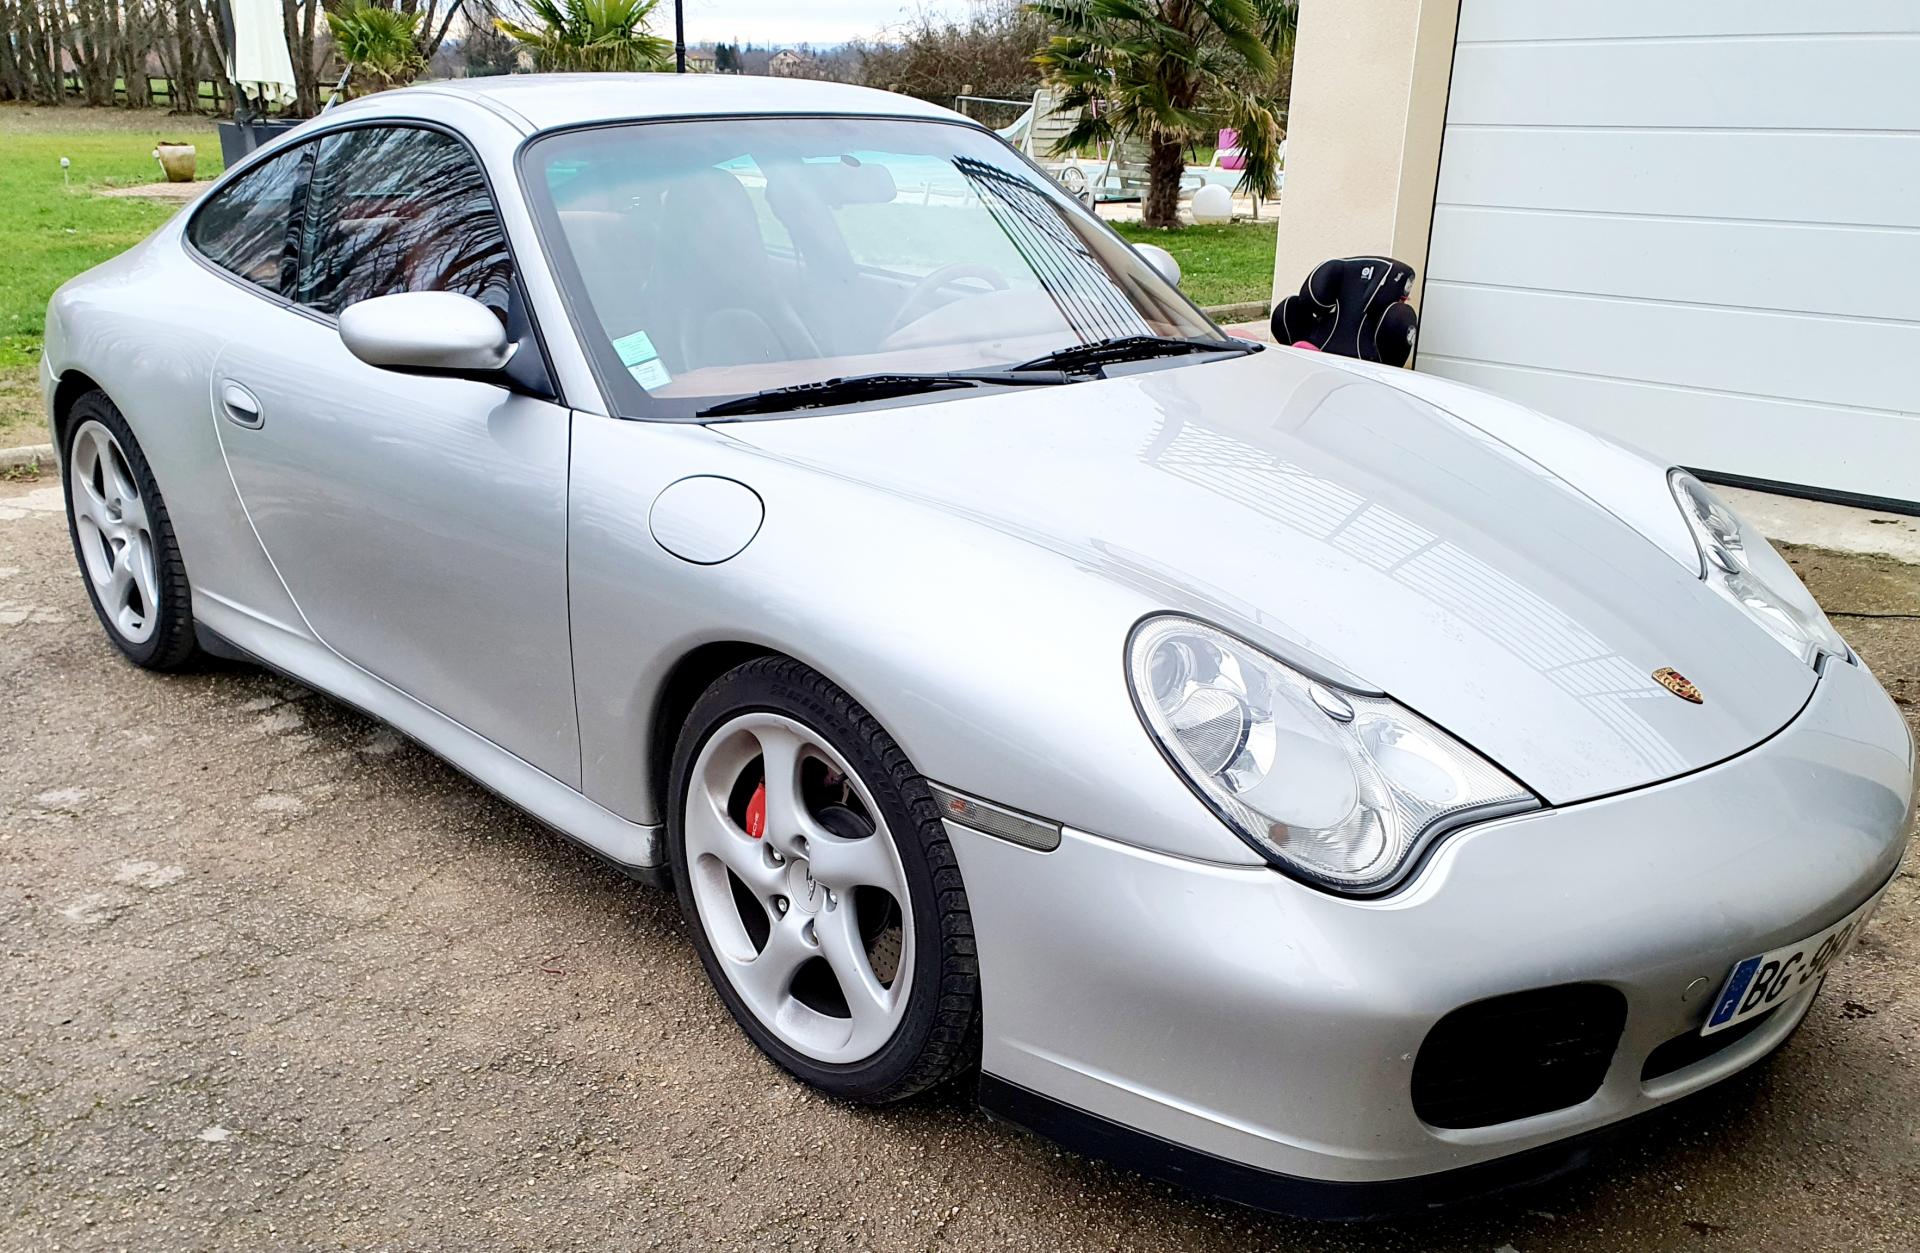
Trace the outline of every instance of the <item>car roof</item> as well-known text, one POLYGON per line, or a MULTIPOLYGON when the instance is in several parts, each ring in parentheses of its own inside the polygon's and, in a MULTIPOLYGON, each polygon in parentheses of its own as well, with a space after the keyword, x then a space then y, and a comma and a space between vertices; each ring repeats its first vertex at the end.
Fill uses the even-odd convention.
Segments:
POLYGON ((530 131, 617 120, 693 116, 746 116, 776 114, 863 114, 967 121, 961 114, 905 95, 834 82, 720 74, 620 73, 506 75, 441 81, 366 98, 356 104, 378 107, 376 102, 415 93, 456 94, 475 98, 511 114, 530 131))

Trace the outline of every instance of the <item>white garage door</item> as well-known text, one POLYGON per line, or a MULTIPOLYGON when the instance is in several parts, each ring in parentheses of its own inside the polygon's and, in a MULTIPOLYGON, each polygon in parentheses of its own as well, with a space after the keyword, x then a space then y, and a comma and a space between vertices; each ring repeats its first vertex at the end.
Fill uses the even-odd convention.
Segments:
POLYGON ((1920 4, 1910 0, 1617 0, 1603 4, 1462 0, 1422 313, 1418 368, 1485 387, 1722 476, 1800 485, 1831 494, 1920 502, 1920 4))

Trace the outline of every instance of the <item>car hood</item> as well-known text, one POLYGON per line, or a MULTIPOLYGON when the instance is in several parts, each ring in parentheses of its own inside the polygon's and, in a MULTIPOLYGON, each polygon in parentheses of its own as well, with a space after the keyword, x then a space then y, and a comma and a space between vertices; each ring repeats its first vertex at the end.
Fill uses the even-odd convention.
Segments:
MULTIPOLYGON (((1062 387, 1042 387, 946 402, 730 424, 717 428, 772 455, 917 500, 1052 549, 1142 590, 1153 604, 1203 617, 1298 662, 1304 654, 1406 704, 1469 743, 1553 804, 1595 797, 1673 777, 1740 753, 1785 726, 1807 702, 1816 674, 1713 592, 1687 567, 1559 476, 1455 415, 1382 382, 1288 351, 1269 351, 1062 387), (1664 666, 1681 671, 1705 694, 1699 705, 1678 698, 1650 677, 1664 666)), ((955 596, 1009 596, 1006 609, 1046 628, 1047 605, 1029 590, 964 587, 955 596)), ((1115 651, 1115 682, 1122 681, 1121 640, 1086 641, 1115 651)))

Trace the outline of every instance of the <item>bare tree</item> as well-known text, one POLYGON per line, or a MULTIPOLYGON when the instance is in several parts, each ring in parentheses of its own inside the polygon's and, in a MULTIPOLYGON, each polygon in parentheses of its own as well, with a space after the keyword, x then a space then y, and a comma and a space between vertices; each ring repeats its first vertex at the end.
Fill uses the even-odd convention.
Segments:
POLYGON ((923 10, 907 22, 884 33, 877 41, 856 41, 848 47, 859 56, 859 81, 949 106, 958 95, 1020 99, 1030 97, 1041 76, 1033 58, 1046 45, 1049 33, 1044 23, 1015 0, 979 0, 962 17, 938 10, 923 10))
POLYGON ((290 111, 301 116, 312 116, 320 111, 324 89, 329 85, 324 82, 326 60, 321 37, 325 29, 322 4, 317 0, 282 0, 284 32, 295 77, 295 99, 290 111))
POLYGON ((44 105, 58 105, 64 102, 64 74, 62 69, 61 34, 64 28, 64 18, 56 14, 46 0, 14 0, 19 22, 20 37, 17 48, 31 83, 31 99, 44 105))
POLYGON ((501 16, 503 0, 470 0, 467 10, 467 29, 460 45, 460 52, 466 75, 476 77, 514 73, 517 64, 518 45, 492 22, 494 17, 501 16))
POLYGON ((107 0, 72 0, 68 5, 55 6, 62 19, 62 47, 74 67, 80 93, 89 105, 111 104, 113 97, 113 50, 105 16, 107 0))
MULTIPOLYGON (((201 62, 209 68, 208 78, 212 89, 212 105, 215 114, 229 112, 234 103, 243 99, 239 86, 230 76, 214 0, 193 0, 193 16, 199 40, 199 55, 201 62)), ((197 83, 190 87, 197 99, 197 83)))
POLYGON ((150 5, 147 0, 114 0, 117 11, 117 37, 116 58, 125 87, 125 101, 129 108, 146 108, 152 105, 151 82, 148 71, 148 54, 150 30, 150 5))
MULTIPOLYGON (((228 74, 216 0, 0 0, 0 99, 59 105, 75 96, 90 105, 152 106, 156 96, 150 71, 156 69, 165 79, 169 106, 174 112, 221 111, 240 94, 228 74), (203 103, 200 90, 211 81, 212 99, 203 103)), ((280 0, 283 28, 295 76, 292 115, 317 113, 331 84, 332 45, 325 18, 330 0, 280 0)), ((417 16, 416 40, 423 62, 441 47, 462 15, 485 14, 503 0, 372 0, 377 4, 417 16)))
POLYGON ((431 61, 444 41, 453 22, 463 9, 466 0, 388 0, 382 7, 392 7, 406 13, 416 14, 419 19, 416 25, 416 46, 423 64, 431 61))
POLYGON ((24 59, 27 50, 23 47, 23 26, 19 12, 20 0, 0 0, 0 100, 23 101, 31 98, 32 86, 24 59))
POLYGON ((173 55, 169 69, 169 103, 171 112, 190 113, 198 109, 198 86, 203 72, 193 0, 171 0, 168 13, 170 41, 173 55))

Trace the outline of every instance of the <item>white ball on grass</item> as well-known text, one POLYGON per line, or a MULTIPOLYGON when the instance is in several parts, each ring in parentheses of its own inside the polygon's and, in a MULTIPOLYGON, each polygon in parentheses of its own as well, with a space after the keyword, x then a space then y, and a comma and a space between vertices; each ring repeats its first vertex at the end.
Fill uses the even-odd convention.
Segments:
POLYGON ((1233 216, 1233 199, 1229 188, 1216 184, 1209 184, 1196 190, 1191 201, 1191 212, 1194 222, 1200 224, 1218 224, 1230 222, 1233 216))

